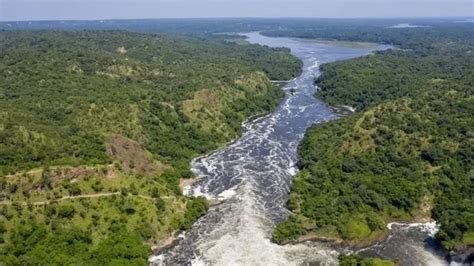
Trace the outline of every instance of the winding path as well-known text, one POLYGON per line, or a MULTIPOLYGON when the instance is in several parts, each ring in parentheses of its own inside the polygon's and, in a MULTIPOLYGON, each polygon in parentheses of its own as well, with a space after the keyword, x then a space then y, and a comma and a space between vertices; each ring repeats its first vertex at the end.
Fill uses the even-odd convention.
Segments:
MULTIPOLYGON (((35 206, 47 205, 52 203, 66 200, 70 200, 86 198, 93 198, 108 197, 121 194, 121 192, 111 192, 109 193, 103 193, 89 194, 83 195, 69 196, 65 196, 61 198, 51 200, 41 201, 32 202, 20 201, 0 201, 0 205, 11 205, 15 203, 18 203, 22 205, 26 205, 31 204, 35 206)), ((131 196, 136 196, 140 198, 151 200, 153 200, 153 198, 148 196, 128 194, 128 196, 133 195, 131 196)), ((166 196, 160 197, 162 198, 170 198, 172 197, 166 196)))

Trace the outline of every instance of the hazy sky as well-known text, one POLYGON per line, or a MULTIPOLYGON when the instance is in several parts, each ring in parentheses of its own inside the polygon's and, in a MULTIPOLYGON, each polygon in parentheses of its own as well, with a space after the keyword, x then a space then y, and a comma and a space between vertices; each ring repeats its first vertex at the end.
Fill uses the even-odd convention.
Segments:
POLYGON ((426 17, 439 16, 474 16, 473 4, 474 0, 0 0, 0 21, 25 20, 51 20, 84 19, 140 18, 172 18, 195 17, 411 17, 422 16, 426 17))

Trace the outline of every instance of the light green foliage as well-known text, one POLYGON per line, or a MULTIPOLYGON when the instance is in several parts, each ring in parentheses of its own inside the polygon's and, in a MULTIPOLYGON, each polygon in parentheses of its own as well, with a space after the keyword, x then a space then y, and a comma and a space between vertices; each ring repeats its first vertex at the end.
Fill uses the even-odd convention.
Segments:
POLYGON ((121 134, 138 141, 159 160, 177 165, 197 155, 215 148, 238 134, 240 122, 249 115, 269 111, 283 94, 265 78, 252 87, 237 83, 238 79, 252 80, 256 72, 266 72, 272 78, 288 79, 299 71, 300 62, 283 49, 268 49, 253 45, 240 45, 158 35, 106 31, 97 32, 2 32, 0 40, 0 99, 0 172, 5 174, 49 164, 54 165, 90 165, 110 162, 104 144, 108 133, 121 134), (228 95, 224 100, 217 99, 220 109, 198 110, 200 115, 191 117, 183 111, 183 102, 193 99, 196 92, 209 89, 214 96, 228 95), (218 117, 220 121, 207 130, 199 128, 210 111, 212 118, 218 117), (226 123, 233 126, 221 129, 226 123))
POLYGON ((370 258, 364 257, 357 255, 351 255, 347 256, 343 255, 339 257, 339 261, 341 266, 393 266, 397 265, 397 263, 393 261, 381 259, 379 258, 370 258))
MULTIPOLYGON (((299 148, 301 173, 295 177, 289 203, 300 221, 311 221, 302 233, 320 234, 331 232, 333 236, 350 240, 363 240, 378 237, 385 228, 385 224, 393 219, 407 220, 419 217, 432 217, 442 225, 437 237, 447 249, 453 249, 462 244, 463 239, 474 231, 473 174, 474 128, 473 67, 473 57, 469 55, 473 48, 471 29, 457 30, 455 35, 442 28, 428 30, 432 35, 409 30, 405 40, 399 35, 386 37, 395 39, 411 51, 396 50, 383 52, 361 58, 322 65, 323 74, 316 80, 321 89, 316 95, 332 104, 353 105, 359 110, 357 114, 327 123, 316 125, 309 129, 299 148)), ((277 226, 277 231, 286 223, 277 226)), ((294 238, 299 235, 292 235, 287 238, 294 238)))
POLYGON ((209 204, 202 198, 187 198, 181 195, 179 180, 190 176, 189 159, 218 147, 239 134, 241 122, 249 116, 271 111, 283 94, 268 78, 287 79, 299 73, 300 62, 285 49, 275 49, 194 38, 115 31, 24 32, 0 32, 0 188, 2 200, 0 207, 0 261, 10 265, 69 265, 146 265, 151 245, 169 236, 176 230, 190 228, 194 221, 206 213, 209 204))

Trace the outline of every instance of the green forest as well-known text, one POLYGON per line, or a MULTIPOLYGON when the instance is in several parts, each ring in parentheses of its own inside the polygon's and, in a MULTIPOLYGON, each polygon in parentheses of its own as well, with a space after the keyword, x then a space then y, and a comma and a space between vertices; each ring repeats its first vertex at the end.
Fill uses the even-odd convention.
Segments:
MULTIPOLYGON (((303 235, 312 235, 346 240, 350 243, 367 243, 382 236, 389 221, 421 221, 431 218, 440 223, 440 231, 435 235, 445 249, 452 250, 474 245, 474 161, 474 71, 473 67, 474 31, 471 27, 439 27, 429 28, 365 30, 363 34, 337 32, 324 36, 340 40, 373 41, 396 44, 394 49, 351 60, 330 63, 322 66, 322 73, 315 81, 320 88, 315 96, 332 105, 348 105, 356 108, 356 113, 331 122, 315 125, 309 129, 299 147, 299 164, 301 172, 295 177, 288 205, 293 212, 289 219, 278 225, 272 237, 277 242, 295 239, 303 235)), ((317 30, 292 35, 309 38, 321 38, 323 34, 317 30)))
MULTIPOLYGON (((209 209, 209 203, 203 198, 183 197, 180 186, 183 179, 193 178, 188 166, 191 159, 222 146, 240 134, 242 120, 271 111, 284 95, 270 80, 288 80, 301 72, 301 62, 284 48, 271 48, 248 44, 241 38, 213 33, 262 31, 263 35, 390 44, 395 48, 364 57, 321 65, 322 75, 314 81, 320 89, 315 96, 333 106, 346 105, 357 108, 355 114, 311 127, 298 148, 300 173, 294 179, 288 205, 294 214, 275 228, 273 240, 280 244, 304 235, 342 240, 352 244, 366 244, 383 236, 389 221, 424 221, 432 217, 441 225, 437 238, 447 251, 474 246, 474 172, 472 168, 474 155, 474 81, 473 58, 474 30, 470 24, 443 23, 436 20, 413 21, 428 27, 390 29, 398 20, 264 19, 203 20, 77 21, 64 23, 57 21, 0 23, 0 264, 13 265, 146 265, 152 248, 163 244, 178 230, 186 230, 209 209)), ((342 255, 340 265, 396 265, 397 261, 342 255)))
POLYGON ((205 199, 183 197, 179 185, 181 178, 190 178, 189 162, 192 158, 215 149, 239 135, 241 122, 250 116, 270 112, 284 94, 271 81, 289 79, 299 73, 302 62, 290 55, 289 50, 172 35, 134 33, 121 31, 0 31, 0 260, 8 265, 64 264, 95 265, 145 265, 152 248, 177 230, 190 228, 195 220, 207 212, 209 205, 205 199))
POLYGON ((357 255, 343 255, 339 257, 339 264, 342 266, 394 266, 398 265, 398 261, 394 261, 386 260, 378 258, 368 258, 357 255))

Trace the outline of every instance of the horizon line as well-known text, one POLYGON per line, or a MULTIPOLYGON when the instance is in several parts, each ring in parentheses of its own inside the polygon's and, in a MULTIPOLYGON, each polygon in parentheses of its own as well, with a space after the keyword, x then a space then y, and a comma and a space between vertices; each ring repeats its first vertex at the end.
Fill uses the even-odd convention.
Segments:
POLYGON ((220 19, 224 20, 229 19, 323 19, 342 20, 346 19, 353 20, 359 20, 365 19, 369 20, 374 19, 390 20, 397 19, 461 19, 474 19, 474 16, 411 16, 403 17, 405 16, 395 17, 354 17, 324 17, 292 16, 285 17, 283 16, 279 16, 271 17, 273 16, 251 17, 229 17, 225 16, 221 17, 215 16, 217 17, 173 17, 151 18, 110 18, 78 19, 44 19, 22 20, 1 20, 0 18, 0 23, 37 22, 66 22, 79 21, 84 22, 91 21, 116 21, 139 20, 216 20, 220 19))

